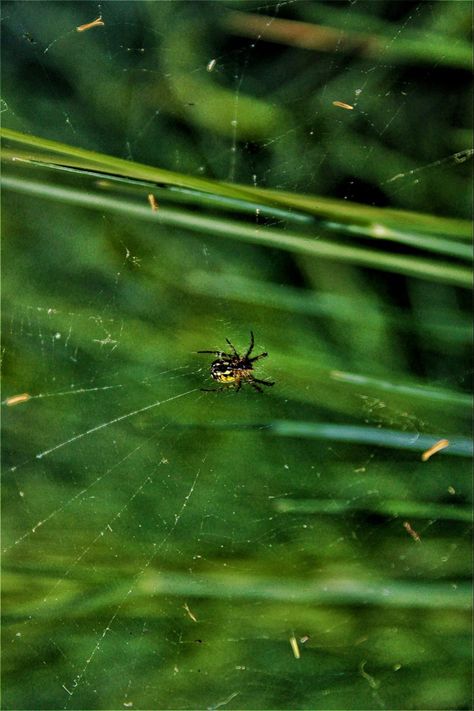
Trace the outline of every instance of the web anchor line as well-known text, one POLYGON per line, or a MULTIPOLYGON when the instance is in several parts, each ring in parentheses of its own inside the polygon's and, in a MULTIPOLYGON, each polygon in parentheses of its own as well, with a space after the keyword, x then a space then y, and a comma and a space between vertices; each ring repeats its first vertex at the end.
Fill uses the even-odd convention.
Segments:
POLYGON ((182 397, 198 391, 199 389, 195 388, 191 390, 169 398, 165 400, 158 401, 120 416, 109 421, 96 426, 69 439, 56 445, 53 447, 37 454, 35 459, 41 459, 55 451, 84 437, 114 424, 163 404, 173 401, 182 397))

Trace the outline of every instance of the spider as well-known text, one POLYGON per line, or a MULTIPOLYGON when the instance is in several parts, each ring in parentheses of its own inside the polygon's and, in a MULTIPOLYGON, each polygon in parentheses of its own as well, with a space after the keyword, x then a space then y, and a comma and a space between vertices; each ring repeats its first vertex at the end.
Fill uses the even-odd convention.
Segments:
POLYGON ((222 351, 206 350, 197 351, 200 353, 208 353, 216 355, 217 359, 212 362, 210 367, 211 377, 219 383, 221 383, 221 387, 217 388, 201 389, 204 391, 221 391, 230 386, 234 387, 237 393, 241 388, 243 382, 247 382, 259 392, 264 392, 259 385, 273 386, 275 382, 258 379, 253 376, 253 363, 258 360, 269 355, 265 352, 251 358, 250 356, 254 347, 254 334, 250 331, 250 344, 244 356, 240 355, 230 341, 226 339, 227 344, 230 346, 231 353, 227 353, 222 351))

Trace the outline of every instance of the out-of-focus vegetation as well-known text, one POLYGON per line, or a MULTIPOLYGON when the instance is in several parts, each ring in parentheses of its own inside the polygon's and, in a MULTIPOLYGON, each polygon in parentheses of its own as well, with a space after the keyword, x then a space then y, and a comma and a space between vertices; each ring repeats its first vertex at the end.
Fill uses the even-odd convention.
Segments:
POLYGON ((3 292, 3 673, 3 708, 470 709, 471 455, 471 191, 471 6, 464 2, 303 2, 259 4, 255 2, 111 2, 102 5, 86 2, 6 2, 2 4, 3 292), (276 382, 261 395, 245 384, 241 391, 208 392, 210 356, 196 350, 247 349, 251 329, 255 334, 259 376, 276 382), (423 462, 420 455, 443 438, 450 444, 423 462), (76 28, 100 16, 103 23, 79 33, 76 28))

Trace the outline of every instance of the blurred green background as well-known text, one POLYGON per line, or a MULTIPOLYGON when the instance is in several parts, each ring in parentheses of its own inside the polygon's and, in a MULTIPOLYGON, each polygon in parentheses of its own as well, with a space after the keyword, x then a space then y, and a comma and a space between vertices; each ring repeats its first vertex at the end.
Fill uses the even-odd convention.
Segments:
POLYGON ((471 709, 471 283, 472 59, 470 2, 301 2, 286 3, 226 2, 2 2, 3 237, 3 709, 471 709), (257 376, 276 382, 261 395, 246 385, 240 391, 208 392, 210 357, 195 351, 225 348, 228 337, 242 353, 252 332, 268 358, 258 363, 257 376), (420 455, 442 437, 451 444, 425 462, 420 455), (79 33, 76 28, 99 17, 104 23, 79 33))

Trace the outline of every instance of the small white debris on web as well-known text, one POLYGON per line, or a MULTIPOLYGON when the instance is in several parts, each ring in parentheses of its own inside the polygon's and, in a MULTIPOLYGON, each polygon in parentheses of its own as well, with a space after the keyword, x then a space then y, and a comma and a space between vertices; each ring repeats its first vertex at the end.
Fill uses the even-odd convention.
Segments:
POLYGON ((364 668, 368 660, 364 660, 360 663, 359 667, 359 671, 362 677, 368 681, 369 685, 372 689, 376 689, 379 688, 380 684, 374 677, 366 672, 364 668))
POLYGON ((420 542, 422 540, 421 539, 418 533, 412 528, 410 522, 406 521, 402 524, 405 529, 409 534, 416 542, 420 542))
POLYGON ((192 612, 186 602, 183 606, 183 607, 187 613, 191 620, 197 623, 198 620, 192 612))

